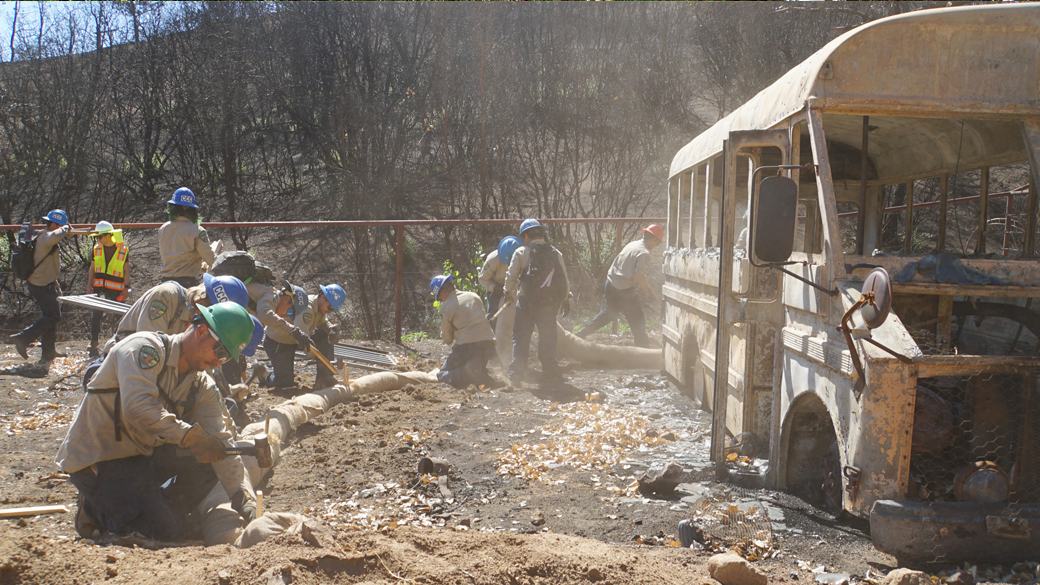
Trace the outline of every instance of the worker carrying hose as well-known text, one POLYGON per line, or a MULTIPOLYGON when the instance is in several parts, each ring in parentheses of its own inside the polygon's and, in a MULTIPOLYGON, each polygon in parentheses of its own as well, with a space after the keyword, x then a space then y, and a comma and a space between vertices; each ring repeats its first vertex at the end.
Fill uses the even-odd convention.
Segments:
POLYGON ((478 272, 478 282, 487 292, 488 309, 487 314, 493 329, 495 328, 496 315, 503 298, 503 289, 509 264, 513 251, 522 245, 520 239, 515 236, 507 236, 502 239, 497 247, 486 255, 485 261, 478 272), (508 256, 503 257, 506 252, 508 256))
POLYGON ((455 289, 451 275, 438 275, 433 278, 430 285, 431 292, 439 302, 438 310, 442 317, 441 330, 442 342, 453 347, 437 376, 440 382, 449 384, 457 388, 465 388, 471 384, 492 386, 494 381, 487 372, 487 363, 495 354, 495 337, 485 313, 481 298, 475 293, 455 289))
POLYGON ((152 332, 136 333, 116 344, 92 379, 84 381, 85 394, 55 460, 79 491, 75 528, 83 538, 96 538, 102 533, 128 534, 136 532, 153 539, 171 541, 194 537, 184 533, 184 520, 219 481, 231 498, 232 506, 247 523, 256 518, 255 495, 240 455, 227 456, 226 449, 235 447, 213 379, 203 371, 218 367, 224 360, 235 359, 250 340, 255 325, 245 309, 233 303, 221 303, 213 307, 201 307, 186 332, 173 336, 152 332))
POLYGON ((514 253, 523 244, 518 237, 510 235, 501 239, 496 250, 490 253, 480 273, 478 282, 488 291, 489 318, 495 334, 497 356, 503 373, 507 373, 512 357, 512 334, 516 310, 515 303, 503 303, 505 278, 514 253))
POLYGON ((652 298, 659 300, 656 294, 646 280, 646 272, 650 264, 650 255, 652 250, 661 244, 664 234, 661 226, 653 224, 642 230, 642 237, 626 245, 614 260, 608 272, 604 287, 604 308, 575 335, 583 339, 592 333, 615 321, 619 315, 624 315, 632 332, 636 347, 650 348, 642 306, 644 300, 652 298))
POLYGON ((563 381, 558 365, 556 352, 557 332, 556 314, 562 310, 564 316, 570 312, 570 287, 562 254, 554 247, 545 241, 545 232, 540 222, 532 218, 521 223, 520 236, 523 245, 514 252, 507 273, 504 292, 507 303, 517 303, 513 333, 513 355, 509 370, 510 383, 519 389, 528 376, 528 362, 531 338, 535 329, 539 330, 538 353, 542 368, 542 386, 552 387, 563 381))

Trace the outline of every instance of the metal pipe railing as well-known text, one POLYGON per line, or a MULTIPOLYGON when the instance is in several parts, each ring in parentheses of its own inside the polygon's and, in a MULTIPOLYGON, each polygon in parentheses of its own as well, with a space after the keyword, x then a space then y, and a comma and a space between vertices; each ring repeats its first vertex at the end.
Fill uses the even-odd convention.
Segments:
MULTIPOLYGON (((388 220, 288 221, 240 222, 202 222, 201 226, 208 228, 251 228, 274 227, 287 228, 310 227, 386 227, 393 228, 396 233, 395 315, 395 338, 397 342, 401 341, 403 322, 403 265, 404 229, 410 226, 426 226, 430 227, 470 225, 514 225, 522 222, 517 219, 462 219, 440 220, 409 220, 392 219, 388 220)), ((616 233, 621 236, 624 223, 666 223, 667 218, 640 217, 638 218, 564 218, 538 219, 542 224, 615 224, 616 233)), ((145 222, 143 223, 114 223, 115 229, 158 229, 163 223, 145 222)), ((74 230, 94 230, 94 224, 71 224, 74 230)), ((2 224, 0 231, 18 230, 23 227, 19 224, 2 224)), ((33 229, 43 229, 43 224, 35 224, 33 229)), ((620 249, 620 236, 616 245, 620 249)))

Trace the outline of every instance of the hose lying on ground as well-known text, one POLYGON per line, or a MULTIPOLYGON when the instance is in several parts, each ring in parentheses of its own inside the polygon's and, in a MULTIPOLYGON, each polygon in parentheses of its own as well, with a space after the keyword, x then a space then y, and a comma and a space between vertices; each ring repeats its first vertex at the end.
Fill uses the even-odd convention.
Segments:
MULTIPOLYGON (((437 383, 436 372, 381 372, 361 377, 351 382, 349 387, 338 385, 316 392, 295 397, 268 411, 270 422, 267 432, 275 465, 279 462, 281 445, 299 425, 356 396, 399 389, 411 384, 437 383)), ((663 355, 661 350, 622 346, 611 346, 592 343, 575 336, 558 325, 557 349, 563 354, 586 365, 604 367, 630 369, 663 369, 663 355)), ((244 521, 231 507, 229 498, 222 486, 218 483, 201 505, 204 525, 204 538, 206 545, 237 543, 244 527, 244 521)), ((260 469, 254 456, 242 456, 253 486, 259 485, 265 475, 273 468, 260 469)), ((240 434, 243 443, 249 443, 251 437, 265 432, 266 415, 263 420, 247 425, 240 434)))
POLYGON ((585 365, 624 369, 654 369, 659 370, 664 367, 663 352, 659 349, 642 348, 627 346, 617 346, 597 344, 584 340, 569 332, 558 324, 557 351, 585 365))
MULTIPOLYGON (((410 384, 437 383, 436 372, 381 372, 361 377, 351 382, 349 387, 338 385, 316 392, 298 396, 275 407, 268 412, 270 423, 267 432, 275 465, 279 462, 281 446, 297 427, 312 418, 323 414, 333 407, 359 395, 400 389, 410 384)), ((244 527, 244 521, 231 507, 229 497, 219 482, 202 503, 204 534, 206 546, 217 544, 235 544, 244 527)), ((273 468, 261 469, 257 464, 256 458, 251 456, 241 456, 253 486, 259 485, 264 476, 273 468)), ((263 420, 251 424, 242 429, 240 442, 249 443, 251 437, 265 432, 266 415, 263 420)))

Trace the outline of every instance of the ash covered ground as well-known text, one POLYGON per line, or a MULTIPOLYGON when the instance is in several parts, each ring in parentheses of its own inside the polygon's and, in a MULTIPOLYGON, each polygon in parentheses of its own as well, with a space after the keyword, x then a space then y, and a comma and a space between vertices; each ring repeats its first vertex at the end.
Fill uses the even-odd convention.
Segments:
MULTIPOLYGON (((198 543, 164 549, 98 544, 77 538, 70 513, 0 521, 0 583, 158 583, 173 580, 197 583, 389 583, 408 582, 431 583, 665 583, 708 582, 706 560, 717 550, 736 545, 775 582, 812 581, 821 569, 863 579, 879 577, 895 566, 894 559, 872 548, 863 522, 838 518, 786 494, 715 483, 708 458, 710 419, 656 371, 600 370, 565 362, 570 388, 562 395, 544 395, 536 387, 458 390, 436 383, 356 398, 301 426, 291 438, 280 462, 263 484, 266 510, 304 513, 320 528, 314 541, 284 534, 245 551, 227 546, 203 547, 198 543), (684 467, 683 482, 673 494, 646 497, 638 491, 636 479, 645 472, 657 472, 672 460, 684 467), (705 530, 707 546, 679 548, 677 522, 690 517, 705 530), (451 469, 446 482, 416 473, 422 456, 447 460, 451 469)), ((79 385, 86 357, 85 342, 59 343, 70 357, 56 360, 47 371, 25 363, 6 345, 0 354, 0 435, 4 457, 0 467, 0 503, 3 507, 63 504, 75 511, 75 491, 52 461, 82 394, 79 385)), ((438 342, 424 341, 409 345, 368 344, 395 353, 405 369, 435 369, 448 349, 438 342)), ((262 389, 247 410, 254 419, 287 398, 262 389)), ((313 380, 314 364, 297 365, 298 382, 305 387, 313 380)), ((603 334, 589 340, 620 344, 627 340, 603 334)))

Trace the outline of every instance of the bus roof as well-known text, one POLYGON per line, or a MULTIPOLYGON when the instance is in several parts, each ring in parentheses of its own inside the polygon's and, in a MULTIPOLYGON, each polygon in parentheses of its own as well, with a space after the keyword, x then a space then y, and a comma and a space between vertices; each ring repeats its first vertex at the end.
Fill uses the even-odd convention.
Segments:
POLYGON ((945 8, 919 11, 876 20, 839 36, 682 148, 672 160, 670 177, 721 152, 723 141, 731 131, 772 128, 807 107, 824 112, 859 115, 889 115, 922 117, 1009 118, 1040 117, 1040 4, 1015 4, 945 8))

